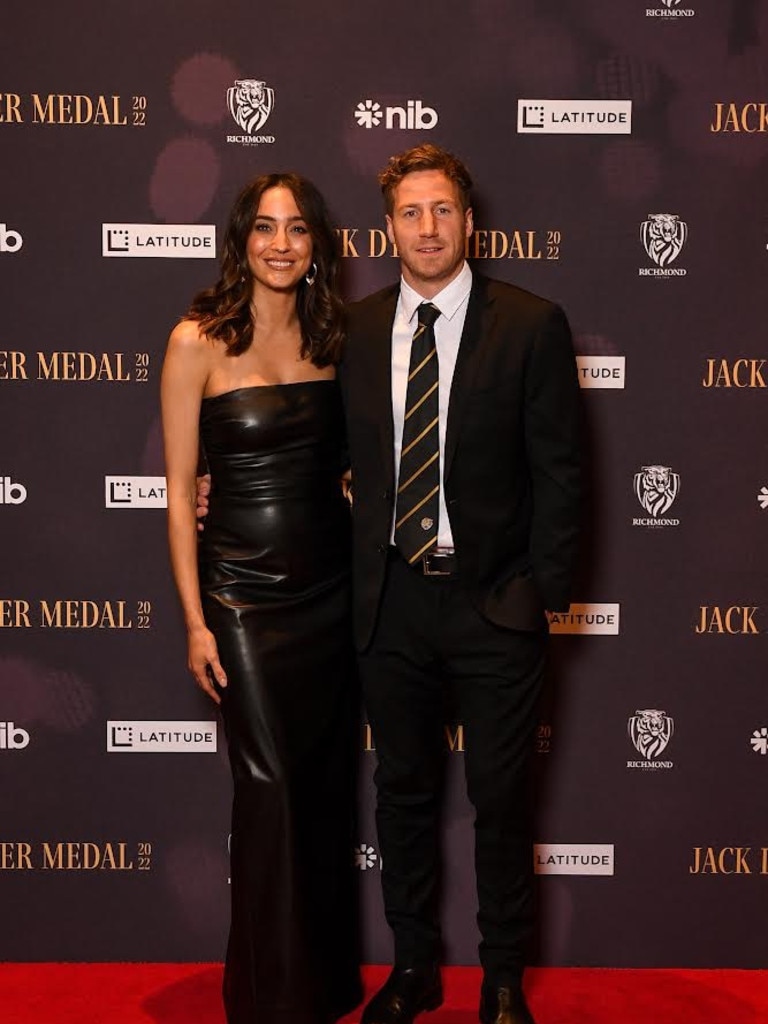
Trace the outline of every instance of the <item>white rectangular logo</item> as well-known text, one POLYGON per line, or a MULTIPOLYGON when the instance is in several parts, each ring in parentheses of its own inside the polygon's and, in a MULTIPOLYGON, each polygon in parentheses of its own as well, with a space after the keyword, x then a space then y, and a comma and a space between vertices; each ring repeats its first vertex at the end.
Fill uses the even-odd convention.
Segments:
POLYGON ((105 508, 133 509, 138 508, 167 508, 167 502, 166 477, 141 476, 105 476, 105 508))
POLYGON ((162 752, 200 752, 215 753, 217 749, 217 727, 215 721, 107 721, 107 752, 134 752, 139 753, 162 752))
POLYGON ((534 844, 534 869, 536 874, 547 875, 595 875, 610 876, 614 875, 614 845, 596 844, 534 844))
POLYGON ((625 372, 626 356, 598 356, 578 355, 577 360, 577 368, 580 387, 586 389, 623 389, 625 385, 625 372))
POLYGON ((518 99, 517 133, 542 134, 631 134, 632 100, 576 100, 518 99))
POLYGON ((138 258, 154 257, 169 258, 216 258, 216 225, 144 224, 104 223, 102 227, 102 256, 107 257, 138 258))
POLYGON ((613 604, 574 603, 570 605, 568 612, 562 613, 547 612, 549 623, 549 633, 554 634, 573 634, 618 635, 620 626, 620 604, 613 604))

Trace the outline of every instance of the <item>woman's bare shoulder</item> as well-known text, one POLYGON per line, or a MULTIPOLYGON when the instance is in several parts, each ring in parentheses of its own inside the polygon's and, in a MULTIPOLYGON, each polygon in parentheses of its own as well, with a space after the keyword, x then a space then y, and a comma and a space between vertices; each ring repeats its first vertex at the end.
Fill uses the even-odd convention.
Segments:
POLYGON ((209 350, 210 346, 209 340, 205 334, 201 331, 199 322, 191 319, 182 319, 171 331, 168 341, 169 350, 186 351, 192 354, 209 350))

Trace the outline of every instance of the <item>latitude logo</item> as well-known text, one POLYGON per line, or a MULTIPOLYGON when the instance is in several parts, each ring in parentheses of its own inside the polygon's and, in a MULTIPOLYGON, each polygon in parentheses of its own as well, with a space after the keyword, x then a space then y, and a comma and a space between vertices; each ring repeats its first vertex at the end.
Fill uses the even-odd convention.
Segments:
POLYGON ((431 130, 439 121, 437 112, 434 108, 425 105, 421 99, 407 99, 405 106, 390 106, 384 107, 376 100, 369 98, 358 103, 354 111, 354 117, 359 126, 369 130, 384 124, 384 128, 390 130, 431 130))
POLYGON ((656 709, 636 710, 636 713, 628 719, 628 734, 635 748, 644 760, 640 762, 628 762, 627 767, 672 767, 672 762, 661 762, 657 760, 667 747, 674 732, 674 720, 662 710, 656 709))
POLYGON ((227 89, 227 105, 232 118, 245 134, 241 136, 227 136, 227 141, 247 144, 274 143, 274 136, 260 136, 256 134, 266 123, 274 108, 275 93, 273 88, 267 86, 265 81, 253 79, 235 80, 234 85, 227 89))
POLYGON ((649 514, 650 518, 633 518, 633 525, 650 526, 658 526, 679 525, 679 519, 664 519, 664 514, 671 508, 680 491, 680 474, 673 471, 671 467, 659 465, 644 466, 634 476, 634 492, 642 508, 649 514))

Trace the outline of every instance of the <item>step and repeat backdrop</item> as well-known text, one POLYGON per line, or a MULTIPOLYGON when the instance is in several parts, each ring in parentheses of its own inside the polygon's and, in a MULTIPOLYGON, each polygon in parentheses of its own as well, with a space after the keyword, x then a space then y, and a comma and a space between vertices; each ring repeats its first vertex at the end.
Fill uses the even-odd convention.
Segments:
MULTIPOLYGON (((386 5, 144 0, 113 4, 75 0, 5 12, 0 77, 0 768, 0 957, 13 960, 212 960, 223 955, 228 916, 229 776, 221 728, 187 673, 184 633, 167 562, 158 385, 165 339, 196 290, 214 280, 224 224, 236 192, 254 174, 285 169, 308 174, 328 196, 338 228, 347 297, 358 297, 395 279, 399 266, 386 237, 375 174, 391 154, 424 140, 450 147, 467 161, 476 179, 475 231, 467 250, 474 269, 560 301, 573 324, 588 430, 591 497, 579 589, 569 614, 552 617, 552 679, 537 738, 539 808, 534 857, 540 900, 540 964, 624 966, 766 966, 762 934, 768 889, 768 708, 765 685, 768 626, 768 454, 766 450, 768 225, 768 2, 758 0, 446 0, 438 7, 395 0, 386 5)), ((447 721, 444 896, 446 958, 455 963, 477 962, 471 812, 463 789, 463 724, 447 721)), ((351 860, 361 886, 367 961, 384 961, 391 953, 379 895, 380 862, 372 813, 375 752, 364 718, 360 728, 360 818, 351 860)))

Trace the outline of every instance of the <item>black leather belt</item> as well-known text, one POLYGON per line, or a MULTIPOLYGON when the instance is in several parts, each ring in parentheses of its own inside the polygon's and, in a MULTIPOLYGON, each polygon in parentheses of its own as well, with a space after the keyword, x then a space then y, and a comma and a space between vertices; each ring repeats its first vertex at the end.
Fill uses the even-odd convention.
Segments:
POLYGON ((422 556, 419 563, 425 576, 435 576, 448 577, 455 576, 457 571, 457 560, 454 552, 448 552, 432 551, 422 556))
MULTIPOLYGON (((415 571, 429 577, 451 578, 457 576, 457 559, 454 551, 431 551, 423 556, 409 567, 415 571)), ((402 555, 397 547, 393 545, 389 548, 389 559, 402 559, 402 555)))

